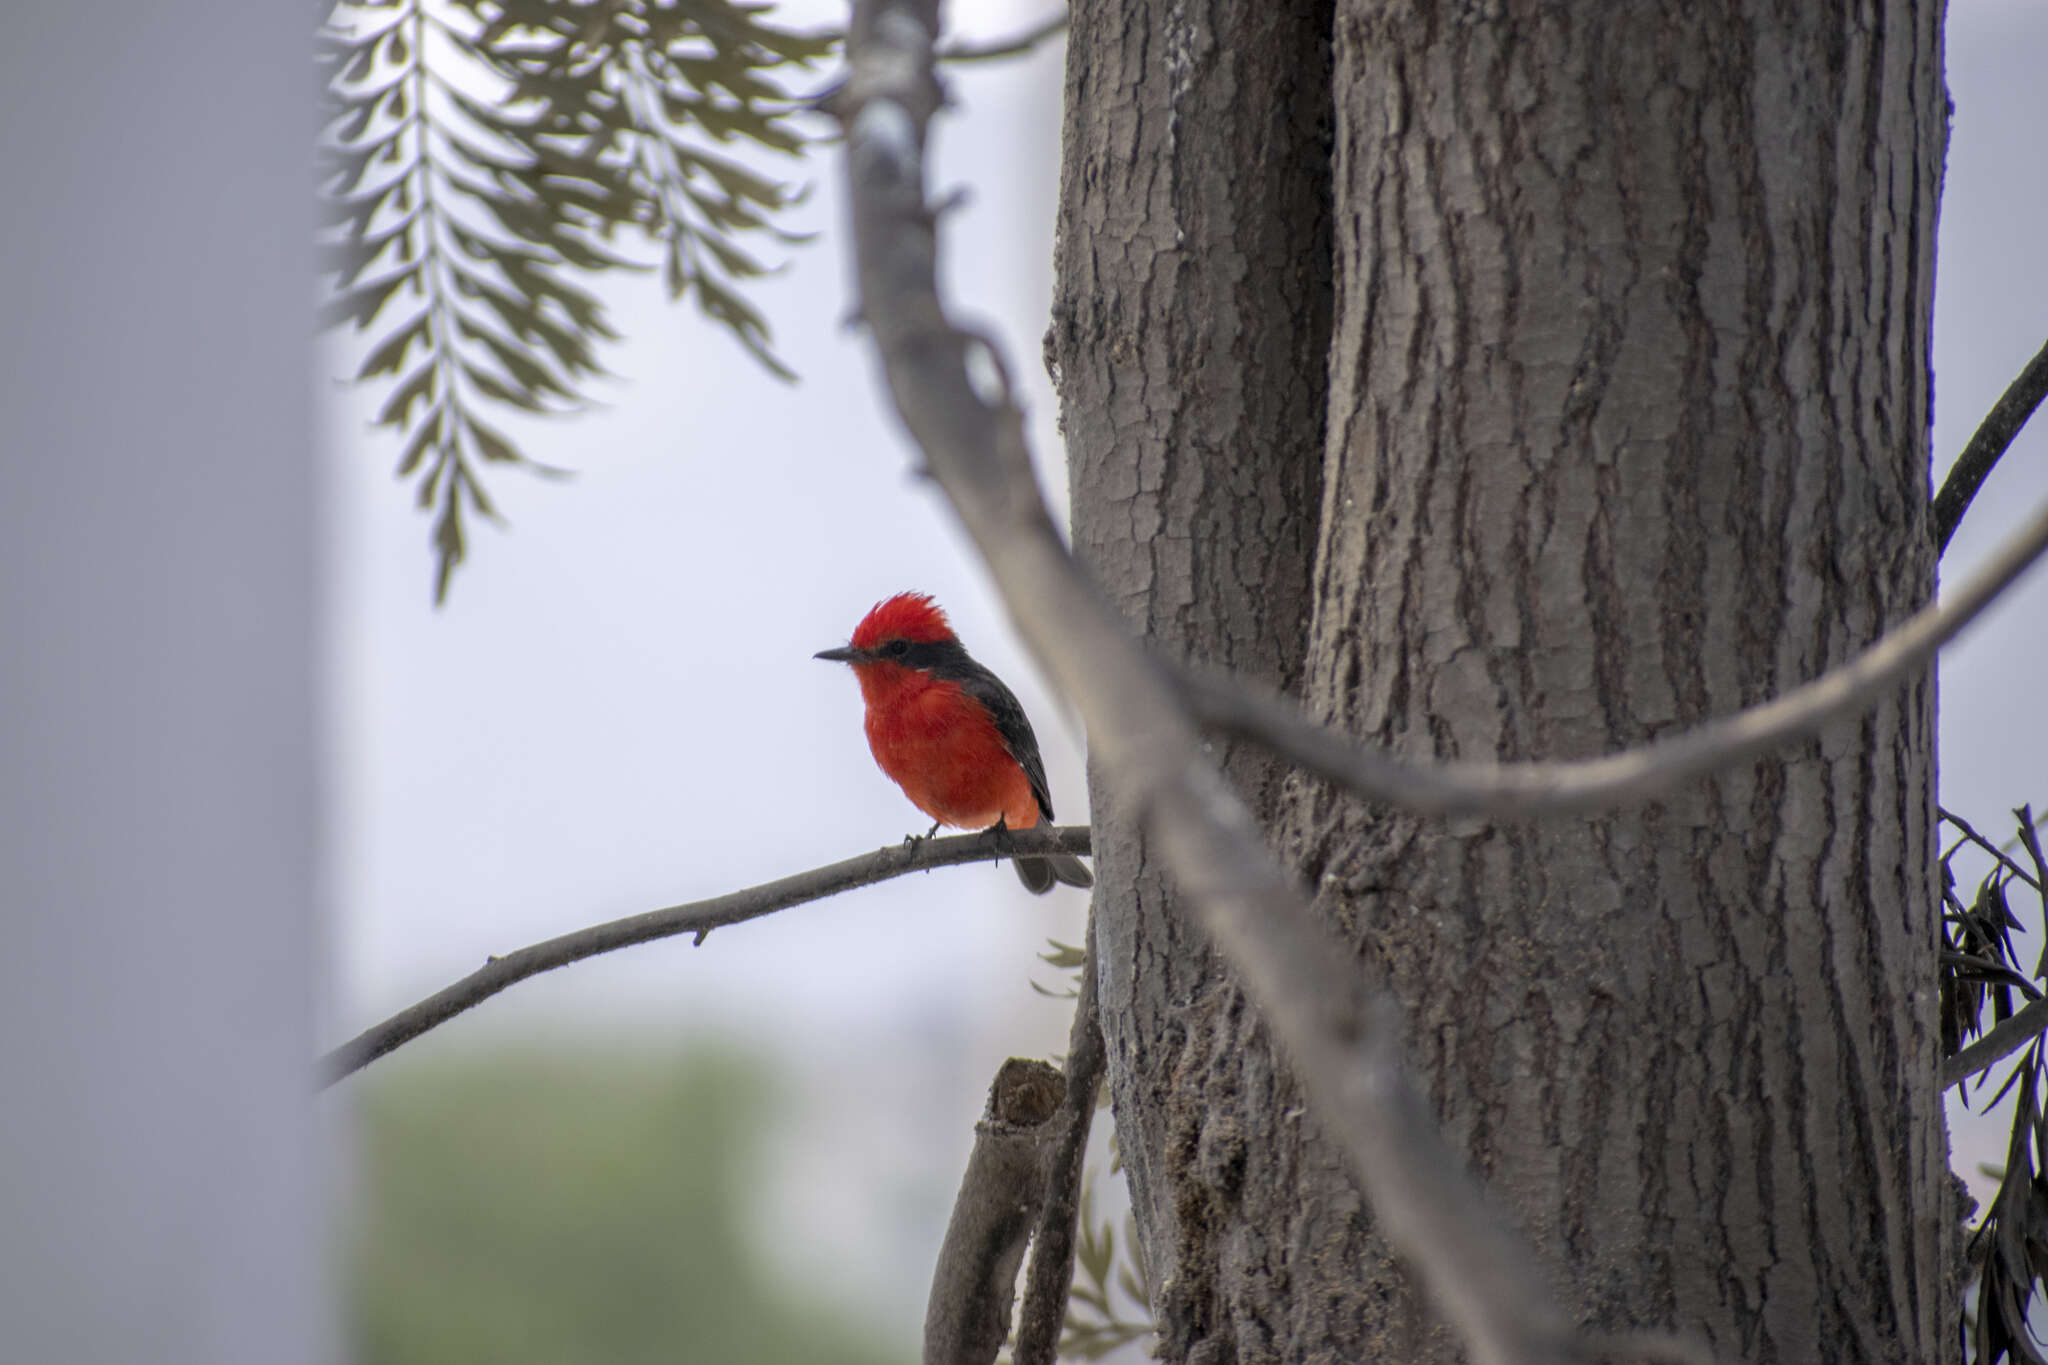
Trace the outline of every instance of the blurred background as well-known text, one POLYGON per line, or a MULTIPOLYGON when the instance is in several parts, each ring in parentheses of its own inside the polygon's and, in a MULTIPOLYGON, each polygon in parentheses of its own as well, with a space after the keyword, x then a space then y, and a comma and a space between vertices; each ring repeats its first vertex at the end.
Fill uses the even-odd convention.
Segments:
MULTIPOLYGON (((108 907, 22 927, 22 951, 0 954, 0 1094, 31 1095, 0 1127, 0 1308, 13 1358, 43 1360, 882 1361, 913 1354, 928 1278, 987 1085, 1003 1057, 1063 1051, 1069 978, 1037 955, 1082 937, 1084 896, 1028 897, 1000 865, 914 876, 710 935, 623 951, 521 984, 325 1093, 309 1126, 274 1097, 296 1093, 305 1060, 510 949, 602 920, 732 890, 894 842, 925 824, 868 758, 853 678, 811 658, 895 590, 935 593, 971 650, 1015 687, 1035 723, 1062 822, 1086 819, 1081 735, 1039 684, 937 496, 918 482, 850 311, 836 158, 762 166, 815 184, 784 271, 748 289, 800 383, 782 384, 648 276, 599 284, 620 332, 595 411, 515 428, 520 445, 572 481, 497 470, 490 489, 509 529, 472 522, 469 559, 436 609, 428 522, 393 475, 400 446, 352 384, 362 343, 328 335, 311 360, 316 467, 289 460, 309 419, 276 338, 298 334, 309 214, 285 213, 262 252, 227 215, 301 194, 312 92, 277 56, 302 51, 304 12, 259 21, 247 3, 198 7, 106 46, 87 20, 38 10, 26 39, 0 47, 0 137, 45 212, 5 215, 10 499, 0 490, 0 611, 10 684, 0 828, 8 895, 108 907), (131 91, 189 136, 117 117, 94 80, 131 91), (77 376, 122 374, 119 403, 77 376), (173 460, 136 460, 168 428, 173 460)), ((2032 0, 1970 0, 1949 14, 1950 147, 1936 307, 1936 478, 2048 331, 2048 273, 2039 263, 2048 12, 2032 0)), ((937 184, 967 192, 945 224, 947 289, 1009 348, 1050 497, 1066 490, 1038 345, 1049 295, 1063 48, 1056 38, 1025 58, 953 71, 957 105, 937 131, 937 184)), ((2048 805, 2048 742, 2037 724, 2048 575, 2037 573, 1942 660, 1941 800, 1991 834, 2023 800, 2048 805)), ((2036 421, 2006 458, 1946 557, 1956 582, 2048 492, 2048 429, 2036 421)), ((1957 1168, 1982 1194, 2006 1125, 1952 1107, 1957 1168)), ((1046 18, 1046 0, 952 6, 959 35, 1006 38, 1046 18)), ((837 4, 783 7, 792 27, 839 23, 837 4)), ((1098 1215, 1115 1220, 1119 1191, 1098 1154, 1098 1215)))
MULTIPOLYGON (((852 312, 837 147, 821 145, 807 161, 748 155, 763 173, 814 187, 790 224, 819 234, 809 245, 765 249, 785 270, 745 289, 798 382, 780 382, 653 275, 609 277, 597 289, 626 341, 607 350, 599 407, 565 420, 502 423, 533 459, 575 472, 568 482, 487 470, 506 529, 470 522, 469 556, 436 609, 429 519, 392 475, 402 442, 371 422, 387 391, 349 385, 366 344, 349 331, 328 338, 320 369, 327 565, 326 704, 336 985, 326 1031, 337 1042, 511 949, 598 921, 733 890, 896 842, 929 824, 871 762, 851 671, 810 657, 844 640, 875 601, 906 588, 933 593, 974 655, 1013 685, 1035 725, 1061 821, 1087 819, 1080 731, 1041 688, 941 499, 919 479, 852 312)), ((916 875, 718 932, 617 953, 524 983, 338 1086, 328 1105, 353 1141, 353 1286, 364 1360, 863 1360, 914 1356, 932 1266, 990 1081, 1003 1058, 1063 1053, 1070 1023, 1070 977, 1037 956, 1085 935, 1085 894, 1026 895, 1006 865, 916 875), (473 1173, 467 1216, 420 1208, 410 1194, 447 1167, 473 1173), (565 1273, 610 1289, 579 1306, 541 1291, 565 1273), (769 1320, 820 1328, 802 1350, 748 1332, 769 1320), (566 1317, 542 1334, 508 1328, 559 1307, 566 1317), (729 1278, 692 1276, 692 1258, 729 1263, 729 1278), (487 1336, 424 1329, 460 1316, 487 1336), (572 1327, 608 1322, 601 1348, 572 1327)), ((962 314, 1000 335, 1025 396, 1047 491, 1064 508, 1065 476, 1038 344, 1050 296, 1064 45, 1058 36, 1019 58, 952 69, 957 108, 936 134, 936 185, 967 196, 944 224, 945 283, 962 314)), ((952 6, 954 39, 989 43, 1037 27, 1058 10, 1047 0, 952 6)), ((843 22, 843 5, 778 5, 776 21, 800 30, 843 22)), ((790 85, 816 91, 833 79, 825 68, 790 85)))

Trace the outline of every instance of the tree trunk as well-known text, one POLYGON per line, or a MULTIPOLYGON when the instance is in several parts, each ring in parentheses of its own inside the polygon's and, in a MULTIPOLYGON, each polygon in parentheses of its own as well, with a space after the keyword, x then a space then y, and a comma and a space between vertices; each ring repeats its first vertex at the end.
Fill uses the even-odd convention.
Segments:
MULTIPOLYGON (((1327 720, 1412 754, 1473 758, 1580 757, 1634 744, 1774 695, 1839 663, 1930 598, 1934 560, 1926 525, 1929 308, 1945 109, 1935 0, 1518 7, 1345 2, 1336 6, 1075 5, 1055 332, 1080 548, 1137 622, 1175 647, 1299 688, 1327 720), (1313 574, 1300 573, 1299 527, 1316 528, 1313 574)), ((1451 1136, 1556 1271, 1568 1308, 1599 1327, 1683 1325, 1743 1361, 1936 1360, 1955 1351, 1954 1218, 1936 1071, 1932 677, 1816 742, 1635 811, 1525 827, 1393 817, 1233 758, 1330 920, 1409 1010, 1409 1053, 1451 1136)), ((1256 1024, 1155 880, 1123 813, 1102 812, 1101 989, 1116 1111, 1169 1360, 1453 1359, 1457 1347, 1372 1234, 1370 1215, 1311 1128, 1256 1024)))
MULTIPOLYGON (((1297 691, 1304 666, 1323 449, 1332 262, 1329 209, 1330 3, 1191 3, 1072 7, 1056 296, 1046 344, 1068 442, 1076 548, 1138 631, 1175 656, 1197 658, 1297 691)), ((1210 1241, 1181 1233, 1202 1177, 1188 1165, 1204 1121, 1198 1078, 1212 1050, 1233 1045, 1215 1021, 1242 1013, 1197 930, 1182 917, 1131 816, 1116 810, 1098 779, 1090 783, 1098 880, 1117 889, 1097 934, 1105 1042, 1125 1163, 1154 1282, 1197 1296, 1165 1313, 1187 1344, 1211 1335, 1206 1300, 1218 1287, 1210 1241)), ((1222 757, 1262 820, 1278 819, 1280 767, 1242 746, 1222 757)), ((1277 1082, 1263 1046, 1247 1059, 1267 1088, 1277 1082)))

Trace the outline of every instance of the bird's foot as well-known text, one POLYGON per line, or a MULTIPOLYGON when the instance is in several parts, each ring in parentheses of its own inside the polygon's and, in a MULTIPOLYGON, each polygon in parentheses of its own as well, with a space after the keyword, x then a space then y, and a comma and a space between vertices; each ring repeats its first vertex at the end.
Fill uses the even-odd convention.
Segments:
POLYGON ((912 833, 904 835, 903 846, 907 851, 914 851, 923 843, 936 836, 941 822, 935 821, 928 831, 922 835, 912 833))

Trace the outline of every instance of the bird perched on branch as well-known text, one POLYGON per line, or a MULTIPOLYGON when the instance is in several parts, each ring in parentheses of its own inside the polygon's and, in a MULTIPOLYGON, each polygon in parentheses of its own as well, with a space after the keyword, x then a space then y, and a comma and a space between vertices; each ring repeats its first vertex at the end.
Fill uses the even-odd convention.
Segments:
MULTIPOLYGON (((954 635, 944 613, 928 595, 905 592, 878 603, 857 626, 848 646, 821 651, 814 657, 852 665, 866 706, 865 728, 874 760, 920 810, 939 824, 968 829, 1026 830, 1054 819, 1043 766, 1033 731, 1016 697, 995 675, 974 660, 954 635)), ((1058 882, 1081 888, 1092 886, 1090 870, 1074 856, 1058 854, 1014 858, 1021 882, 1035 894, 1045 894, 1058 882)))

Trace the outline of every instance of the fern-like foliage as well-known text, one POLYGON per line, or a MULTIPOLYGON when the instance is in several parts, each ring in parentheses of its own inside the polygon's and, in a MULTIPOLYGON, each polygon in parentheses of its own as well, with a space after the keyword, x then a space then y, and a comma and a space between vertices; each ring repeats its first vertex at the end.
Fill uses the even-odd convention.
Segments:
POLYGON ((414 480, 418 505, 432 513, 438 602, 465 555, 466 514, 497 517, 481 478, 484 465, 536 465, 481 415, 492 410, 554 415, 584 406, 588 382, 604 373, 596 348, 617 337, 588 281, 602 271, 662 269, 672 297, 688 297, 776 375, 790 376, 771 351, 768 325, 736 288, 769 268, 739 243, 751 234, 785 244, 799 239, 775 223, 801 191, 751 171, 725 149, 744 143, 796 155, 806 146, 776 72, 816 64, 838 39, 780 29, 734 0, 361 0, 336 6, 320 38, 330 107, 324 138, 325 255, 334 291, 322 321, 375 335, 355 378, 385 392, 375 422, 400 437, 399 477, 414 480))
MULTIPOLYGON (((2031 965, 2022 962, 2013 933, 2026 927, 2011 905, 2016 887, 2035 903, 2038 930, 2048 919, 2048 862, 2031 808, 2015 810, 2017 833, 2005 847, 1994 845, 1959 817, 1944 811, 1940 818, 1960 835, 1941 860, 1944 921, 1939 997, 1944 1050, 1952 1056, 1991 1025, 2008 1020, 2028 1003, 2041 999, 2048 980, 2048 952, 2031 965), (1958 895, 1950 862, 1961 848, 1975 845, 1994 859, 1967 905, 1958 895)), ((2025 1048, 1989 1101, 1994 1105, 2016 1091, 2016 1104, 2000 1186, 1971 1234, 1966 1255, 1973 1275, 1974 1309, 1964 1317, 1965 1358, 1979 1365, 2013 1362, 2048 1365, 2029 1320, 2041 1304, 2048 1270, 2048 1079, 2042 1041, 2038 1038, 2025 1048)), ((1966 1102, 1973 1087, 1966 1080, 1959 1089, 1966 1102)))

